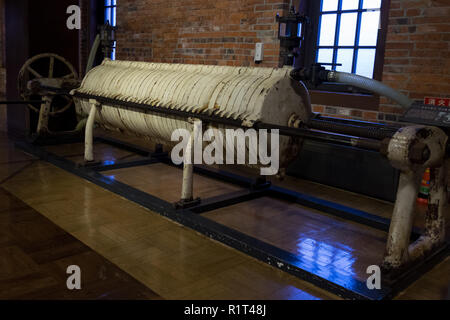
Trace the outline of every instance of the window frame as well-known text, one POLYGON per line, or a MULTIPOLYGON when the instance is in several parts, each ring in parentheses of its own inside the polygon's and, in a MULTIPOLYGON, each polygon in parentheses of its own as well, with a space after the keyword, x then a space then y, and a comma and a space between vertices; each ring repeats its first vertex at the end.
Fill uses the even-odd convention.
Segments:
MULTIPOLYGON (((325 83, 315 88, 313 87, 308 87, 311 95, 311 100, 313 104, 338 106, 371 110, 378 110, 379 106, 379 96, 354 88, 345 85, 333 83, 325 83)), ((309 35, 305 40, 305 47, 308 50, 304 56, 304 65, 308 66, 315 63, 318 50, 318 34, 320 26, 320 10, 322 1, 309 0, 307 11, 310 18, 309 31, 309 35)), ((373 77, 376 80, 381 80, 383 71, 385 46, 388 24, 390 0, 382 0, 380 10, 380 28, 378 32, 373 77)))

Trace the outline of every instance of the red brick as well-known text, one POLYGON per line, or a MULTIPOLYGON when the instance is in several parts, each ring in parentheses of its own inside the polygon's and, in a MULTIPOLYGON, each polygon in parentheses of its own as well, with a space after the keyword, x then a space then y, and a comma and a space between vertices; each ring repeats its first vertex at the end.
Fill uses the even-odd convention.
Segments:
POLYGON ((368 111, 364 111, 363 114, 363 120, 370 121, 376 121, 377 119, 377 114, 378 116, 377 112, 368 111))
POLYGON ((407 9, 406 12, 406 16, 410 17, 414 16, 418 16, 422 15, 422 9, 416 8, 414 9, 407 9))
MULTIPOLYGON (((118 48, 117 57, 125 59, 185 63, 202 63, 218 65, 231 65, 254 66, 253 55, 256 42, 263 42, 265 59, 259 66, 272 67, 279 65, 279 41, 276 36, 277 24, 274 18, 277 12, 281 15, 285 14, 289 0, 224 0, 220 1, 204 0, 181 1, 177 0, 121 0, 118 12, 118 48), (131 5, 140 9, 136 11, 129 11, 131 5), (125 49, 135 49, 130 52, 125 49)), ((399 90, 414 99, 421 99, 424 95, 439 94, 445 95, 450 92, 449 78, 450 68, 449 48, 450 44, 450 25, 447 20, 450 15, 450 4, 448 0, 390 0, 389 23, 384 56, 383 82, 399 90)), ((353 109, 348 113, 351 117, 362 118, 372 121, 377 121, 377 112, 353 109)), ((387 99, 382 98, 379 110, 387 115, 397 115, 400 109, 387 99)), ((313 110, 323 113, 327 106, 315 106, 313 110)))
POLYGON ((318 105, 314 105, 312 106, 313 112, 322 113, 324 113, 325 108, 323 107, 325 106, 318 105))
POLYGON ((254 65, 253 58, 254 47, 256 42, 264 42, 265 52, 265 60, 258 66, 277 66, 279 62, 279 42, 276 35, 277 25, 275 18, 276 13, 284 14, 289 2, 285 0, 234 0, 212 1, 195 0, 187 2, 181 2, 177 0, 154 1, 150 0, 121 0, 118 9, 117 21, 120 26, 117 32, 118 43, 117 58, 122 59, 161 61, 183 63, 204 63, 226 65, 254 65), (140 8, 129 12, 131 6, 140 8), (136 37, 137 33, 144 36, 136 37))

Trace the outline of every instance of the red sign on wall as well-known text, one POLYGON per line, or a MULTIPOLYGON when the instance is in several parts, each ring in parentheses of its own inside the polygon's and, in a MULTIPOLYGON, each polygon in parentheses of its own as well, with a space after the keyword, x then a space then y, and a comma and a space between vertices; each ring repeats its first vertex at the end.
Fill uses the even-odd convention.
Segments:
POLYGON ((427 104, 439 106, 443 106, 450 107, 450 98, 432 97, 425 97, 424 99, 424 103, 427 104))

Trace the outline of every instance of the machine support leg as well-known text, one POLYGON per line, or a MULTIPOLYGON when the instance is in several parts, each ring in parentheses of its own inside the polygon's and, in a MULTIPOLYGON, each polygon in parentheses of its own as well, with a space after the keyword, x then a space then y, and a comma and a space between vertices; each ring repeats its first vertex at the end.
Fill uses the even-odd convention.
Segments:
POLYGON ((91 106, 90 112, 88 118, 85 129, 85 153, 84 158, 86 162, 95 160, 94 159, 93 148, 93 129, 98 108, 99 108, 100 104, 97 100, 93 99, 90 99, 89 102, 91 106))
POLYGON ((414 211, 420 183, 424 170, 419 170, 415 172, 411 171, 401 172, 397 196, 390 225, 385 256, 383 263, 383 268, 388 271, 399 268, 409 260, 408 247, 414 219, 414 211))
POLYGON ((434 249, 444 243, 445 226, 444 209, 446 205, 445 160, 446 149, 448 137, 443 131, 435 127, 411 126, 399 129, 390 140, 387 146, 387 156, 393 166, 401 171, 396 201, 390 225, 385 254, 382 266, 388 277, 392 279, 401 273, 420 258, 426 259, 432 255, 434 249), (429 203, 426 214, 425 232, 417 240, 410 244, 410 237, 414 220, 415 206, 421 179, 426 168, 431 168, 430 190, 429 203))
POLYGON ((39 116, 37 128, 37 133, 38 135, 49 132, 48 131, 48 124, 50 108, 53 98, 52 96, 44 96, 42 100, 43 100, 39 113, 39 116))
POLYGON ((183 178, 182 185, 181 200, 174 205, 178 208, 185 208, 193 206, 199 203, 201 199, 194 199, 193 194, 193 188, 194 150, 195 140, 196 142, 201 131, 202 121, 195 119, 192 120, 193 128, 184 154, 183 169, 183 178))
POLYGON ((182 201, 193 201, 193 173, 194 151, 194 144, 197 139, 199 133, 201 129, 202 122, 196 119, 192 121, 193 123, 193 129, 189 139, 184 156, 183 173, 182 193, 181 198, 182 201))
POLYGON ((194 138, 192 133, 189 140, 187 145, 184 157, 183 170, 183 177, 182 186, 181 201, 191 201, 193 198, 193 142, 194 138))
POLYGON ((431 169, 430 190, 428 201, 428 205, 425 218, 425 232, 417 241, 410 245, 409 251, 409 255, 412 260, 423 258, 427 253, 443 244, 445 240, 445 221, 444 214, 447 203, 447 194, 446 171, 445 163, 442 167, 431 169))

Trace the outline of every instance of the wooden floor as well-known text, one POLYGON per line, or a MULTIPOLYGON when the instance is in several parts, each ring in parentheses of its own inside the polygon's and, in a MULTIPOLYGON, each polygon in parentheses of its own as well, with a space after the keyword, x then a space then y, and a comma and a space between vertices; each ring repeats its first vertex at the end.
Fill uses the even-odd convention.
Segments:
POLYGON ((72 236, 53 223, 26 204, 0 187, 0 299, 161 299, 158 295, 72 236), (68 277, 67 266, 78 265, 81 271, 81 290, 68 290, 66 283, 68 277))
MULTIPOLYGON (((149 298, 158 296, 168 299, 337 299, 333 295, 177 224, 101 188, 44 162, 35 160, 14 149, 10 141, 4 135, 0 140, 0 181, 3 188, 93 250, 100 256, 114 264, 154 292, 149 298)), ((337 265, 339 269, 357 278, 364 279, 366 266, 379 263, 383 253, 386 234, 372 229, 305 208, 273 199, 263 198, 205 214, 205 216, 308 258, 321 262, 324 266, 337 265)), ((161 164, 105 172, 111 177, 169 201, 177 201, 180 193, 181 171, 161 164)), ((296 179, 288 179, 282 184, 331 200, 389 217, 392 208, 391 204, 296 179)), ((450 280, 450 259, 446 259, 397 297, 408 299, 442 299, 447 297, 450 280)), ((196 176, 195 181, 196 196, 207 197, 236 190, 235 186, 196 176)), ((132 154, 104 145, 95 145, 96 159, 104 161, 131 158, 132 154)), ((83 144, 50 147, 51 151, 81 160, 83 144)), ((140 297, 143 292, 136 288, 135 296, 128 290, 129 297, 140 297)), ((415 224, 421 225, 420 215, 415 224)), ((0 257, 8 259, 7 254, 0 257)))

